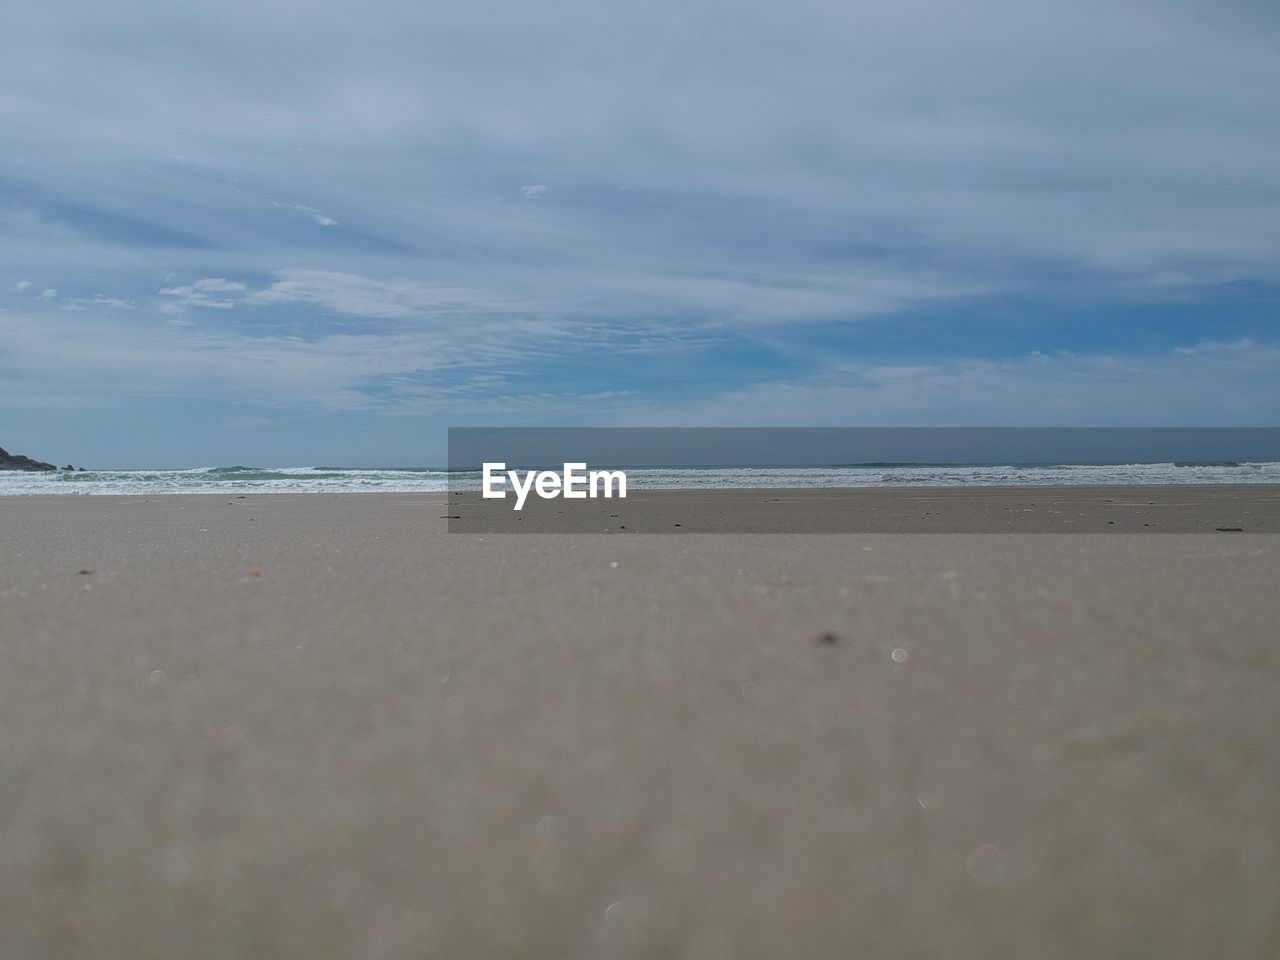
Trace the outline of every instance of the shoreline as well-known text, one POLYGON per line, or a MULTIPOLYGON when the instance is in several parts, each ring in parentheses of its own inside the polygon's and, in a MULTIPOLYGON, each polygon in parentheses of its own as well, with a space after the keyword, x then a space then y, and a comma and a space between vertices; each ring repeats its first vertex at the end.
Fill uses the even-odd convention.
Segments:
POLYGON ((424 506, 419 520, 457 534, 573 533, 638 534, 824 533, 945 534, 1148 533, 1251 534, 1280 533, 1280 484, 1212 484, 1117 485, 922 486, 815 488, 636 489, 625 498, 578 500, 528 498, 520 512, 513 509, 514 499, 483 499, 478 492, 390 492, 378 491, 237 493, 43 494, 0 497, 1 509, 14 514, 25 503, 62 513, 94 512, 97 507, 77 507, 72 504, 116 504, 127 511, 144 504, 248 506, 259 503, 360 503, 362 513, 381 503, 394 510, 416 504, 424 506))
POLYGON ((1121 485, 1106 485, 813 488, 770 488, 710 490, 634 490, 624 499, 567 500, 528 498, 522 511, 514 511, 512 498, 483 500, 478 494, 453 492, 448 496, 448 525, 452 533, 1072 533, 1280 533, 1280 484, 1121 485))

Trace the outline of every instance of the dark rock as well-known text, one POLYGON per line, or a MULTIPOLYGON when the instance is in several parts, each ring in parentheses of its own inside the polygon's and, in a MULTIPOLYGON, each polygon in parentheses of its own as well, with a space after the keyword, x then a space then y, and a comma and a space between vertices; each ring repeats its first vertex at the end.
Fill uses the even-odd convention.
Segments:
POLYGON ((51 471, 58 469, 53 464, 37 461, 25 456, 12 454, 0 447, 0 470, 51 471))

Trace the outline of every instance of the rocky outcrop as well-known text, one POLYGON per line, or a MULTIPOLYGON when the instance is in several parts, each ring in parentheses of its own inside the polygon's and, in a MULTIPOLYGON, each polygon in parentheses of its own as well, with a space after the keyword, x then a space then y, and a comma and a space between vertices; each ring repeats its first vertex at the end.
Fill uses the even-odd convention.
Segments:
POLYGON ((0 447, 0 470, 52 471, 57 469, 53 464, 37 461, 25 456, 10 454, 0 447))

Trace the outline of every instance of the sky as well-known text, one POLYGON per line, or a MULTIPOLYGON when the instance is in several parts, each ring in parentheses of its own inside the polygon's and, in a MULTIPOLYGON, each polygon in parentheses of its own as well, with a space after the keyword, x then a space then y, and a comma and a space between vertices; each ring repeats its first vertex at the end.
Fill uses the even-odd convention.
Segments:
POLYGON ((1280 11, 1270 0, 1014 0, 570 2, 398 2, 33 3, 6 4, 0 67, 0 446, 44 459, 106 467, 244 464, 426 465, 441 463, 448 425, 1276 426, 1280 421, 1280 11))

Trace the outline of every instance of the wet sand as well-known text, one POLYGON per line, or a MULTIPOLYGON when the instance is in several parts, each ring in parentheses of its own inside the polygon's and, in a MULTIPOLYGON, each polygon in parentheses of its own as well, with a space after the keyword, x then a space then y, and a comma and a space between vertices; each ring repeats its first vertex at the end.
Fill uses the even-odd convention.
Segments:
POLYGON ((634 533, 1186 533, 1280 533, 1280 486, 1270 484, 1144 485, 937 487, 892 487, 833 489, 631 490, 626 498, 574 499, 528 497, 517 512, 514 497, 487 499, 474 492, 450 493, 447 515, 450 532, 473 533, 575 532, 634 533))
POLYGON ((447 534, 445 495, 215 496, 0 498, 0 924, 5 957, 346 957, 1258 958, 1280 944, 1280 696, 1280 536, 923 534, 612 536, 447 534))

